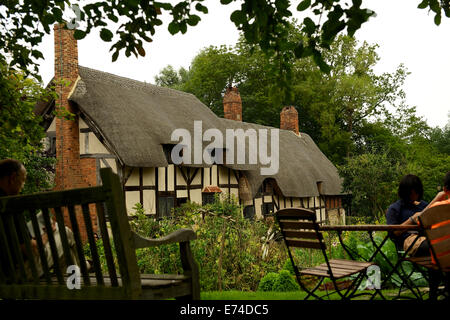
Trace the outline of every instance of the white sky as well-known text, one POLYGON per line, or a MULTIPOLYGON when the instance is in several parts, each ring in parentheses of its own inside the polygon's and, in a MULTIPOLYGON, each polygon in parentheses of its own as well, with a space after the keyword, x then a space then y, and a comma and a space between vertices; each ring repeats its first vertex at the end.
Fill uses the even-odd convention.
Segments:
MULTIPOLYGON (((450 18, 443 17, 440 27, 434 25, 434 13, 428 14, 426 10, 416 9, 421 0, 365 0, 362 5, 377 12, 377 17, 370 19, 356 34, 356 39, 379 44, 378 53, 381 59, 376 68, 377 73, 393 72, 400 63, 404 63, 411 73, 407 78, 404 88, 408 104, 416 106, 418 114, 426 119, 429 125, 443 127, 449 120, 447 116, 450 110, 450 18)), ((212 45, 235 45, 239 35, 237 30, 229 18, 231 13, 240 5, 232 4, 226 6, 220 5, 218 0, 206 0, 205 3, 210 11, 207 15, 199 14, 203 18, 197 26, 189 28, 186 34, 173 36, 167 31, 167 23, 156 29, 156 35, 151 43, 146 43, 144 47, 146 54, 145 58, 131 56, 127 59, 122 52, 115 63, 111 63, 110 43, 103 42, 99 37, 97 31, 78 42, 79 52, 79 64, 85 66, 142 81, 154 83, 154 77, 169 63, 177 69, 182 66, 188 68, 191 61, 202 48, 212 45)), ((45 60, 41 62, 40 73, 45 84, 52 78, 54 57, 53 34, 46 36, 39 48, 44 54, 45 60)), ((293 13, 300 21, 304 18, 294 9, 293 13)), ((299 0, 292 1, 297 4, 299 0)))

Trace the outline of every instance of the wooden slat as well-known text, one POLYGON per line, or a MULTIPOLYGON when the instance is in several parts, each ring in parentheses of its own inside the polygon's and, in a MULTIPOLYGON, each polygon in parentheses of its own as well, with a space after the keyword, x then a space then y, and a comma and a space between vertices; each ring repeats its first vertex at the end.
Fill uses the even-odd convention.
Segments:
POLYGON ((440 205, 429 208, 422 213, 419 218, 424 228, 427 228, 434 224, 448 220, 450 220, 450 204, 445 204, 447 205, 440 205))
POLYGON ((316 217, 316 215, 314 211, 308 209, 300 208, 288 208, 277 211, 276 214, 279 218, 280 219, 287 218, 291 218, 306 219, 311 221, 315 221, 316 217))
POLYGON ((85 225, 86 230, 90 247, 91 254, 97 281, 98 284, 104 284, 103 278, 101 270, 101 264, 99 258, 98 252, 95 239, 93 234, 93 230, 91 218, 89 204, 83 204, 82 209, 85 225))
POLYGON ((443 269, 448 272, 450 267, 450 253, 448 254, 447 254, 438 258, 439 263, 442 269, 443 269))
POLYGON ((111 228, 114 235, 114 243, 120 270, 120 274, 123 282, 123 286, 131 300, 141 294, 142 290, 140 282, 140 276, 135 251, 129 249, 133 247, 131 240, 132 236, 127 215, 126 208, 120 183, 118 177, 112 173, 111 169, 101 169, 101 177, 104 184, 110 186, 112 194, 106 203, 106 206, 111 224, 111 228))
POLYGON ((104 209, 103 203, 96 203, 97 214, 104 250, 106 261, 107 261, 108 271, 112 286, 116 287, 118 284, 115 263, 114 265, 114 260, 108 231, 106 223, 106 219, 104 209))
POLYGON ((14 256, 19 267, 19 273, 20 275, 18 279, 18 283, 20 283, 26 278, 25 273, 24 259, 22 253, 22 251, 20 247, 18 238, 16 230, 16 226, 14 220, 15 220, 12 215, 7 215, 6 218, 7 227, 8 227, 10 235, 10 248, 11 246, 13 256, 14 256))
POLYGON ((43 234, 42 230, 40 230, 39 224, 36 217, 37 211, 36 209, 33 209, 29 211, 30 215, 36 243, 38 248, 38 251, 43 272, 44 272, 44 276, 48 284, 49 283, 52 282, 51 281, 49 268, 47 260, 43 243, 41 238, 43 234))
POLYGON ((433 248, 435 253, 439 256, 440 253, 444 253, 445 252, 450 251, 450 238, 447 239, 431 245, 433 248))
MULTIPOLYGON (((358 270, 347 270, 335 268, 332 268, 333 277, 334 276, 344 277, 358 272, 358 270)), ((327 266, 323 266, 321 265, 313 268, 312 268, 313 270, 329 272, 327 271, 329 270, 327 266)))
POLYGON ((427 268, 431 268, 435 269, 437 268, 436 266, 432 264, 431 257, 432 256, 428 256, 424 257, 410 257, 406 259, 406 260, 419 265, 423 266, 427 268))
POLYGON ((445 225, 444 226, 433 229, 429 229, 427 230, 426 231, 427 236, 430 241, 433 240, 438 239, 442 237, 450 235, 450 223, 445 225))
POLYGON ((50 219, 50 214, 48 208, 43 208, 42 210, 46 231, 48 238, 49 246, 50 244, 51 253, 53 260, 53 269, 57 276, 57 278, 60 284, 64 284, 64 280, 62 272, 59 263, 59 257, 53 230, 50 219))
POLYGON ((327 272, 321 270, 307 269, 305 270, 301 270, 300 273, 303 274, 318 276, 325 277, 330 277, 330 274, 327 272))
POLYGON ((284 229, 306 229, 310 230, 315 228, 315 224, 313 222, 297 221, 284 220, 280 220, 279 223, 281 228, 284 229))
POLYGON ((286 242, 289 247, 297 247, 304 248, 317 249, 321 249, 322 247, 320 242, 316 241, 307 241, 299 240, 288 238, 286 238, 286 242))
POLYGON ((89 275, 87 271, 86 262, 84 254, 83 246, 80 234, 78 223, 76 218, 76 214, 74 206, 69 206, 68 208, 69 216, 76 246, 78 256, 80 264, 80 268, 83 278, 85 284, 90 284, 90 280, 89 275))
POLYGON ((3 217, 0 217, 0 243, 2 251, 3 254, 6 255, 7 261, 5 261, 5 265, 4 265, 8 270, 3 271, 12 278, 11 279, 15 284, 17 281, 16 275, 15 271, 15 268, 13 262, 12 254, 10 248, 8 237, 6 231, 6 227, 3 222, 4 222, 4 220, 5 216, 1 216, 3 217))
POLYGON ((341 270, 347 272, 358 272, 363 270, 367 268, 366 266, 356 265, 346 265, 336 264, 330 263, 331 266, 333 270, 341 270))
POLYGON ((288 229, 284 229, 286 230, 283 230, 285 237, 293 238, 308 239, 321 239, 322 235, 320 233, 312 232, 301 231, 288 229))
POLYGON ((21 212, 37 208, 47 208, 62 207, 66 206, 105 201, 108 197, 107 190, 100 186, 96 187, 82 188, 69 190, 38 193, 30 195, 26 195, 5 197, 2 198, 2 203, 1 212, 21 212))
POLYGON ((54 208, 56 221, 57 221, 59 232, 65 259, 67 267, 68 266, 76 264, 73 260, 70 250, 70 247, 68 242, 68 238, 64 221, 64 219, 61 208, 57 207, 58 208, 54 208))
POLYGON ((333 259, 329 262, 338 265, 340 264, 345 265, 352 265, 364 267, 367 267, 374 264, 370 262, 357 261, 353 260, 335 259, 333 259))
POLYGON ((31 245, 31 240, 27 226, 24 217, 24 215, 19 215, 21 216, 16 216, 20 219, 18 220, 19 224, 19 228, 24 240, 24 245, 28 263, 29 266, 32 274, 31 274, 34 283, 38 283, 39 281, 39 276, 37 272, 37 270, 35 258, 31 245))

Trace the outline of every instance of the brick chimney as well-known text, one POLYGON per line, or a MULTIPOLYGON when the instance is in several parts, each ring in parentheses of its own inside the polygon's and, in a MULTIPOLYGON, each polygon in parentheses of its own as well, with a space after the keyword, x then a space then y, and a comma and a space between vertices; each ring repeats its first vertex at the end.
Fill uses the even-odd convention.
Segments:
POLYGON ((287 106, 282 109, 282 110, 280 114, 280 129, 290 130, 294 132, 295 134, 299 135, 298 114, 298 113, 294 106, 287 106))
MULTIPOLYGON (((92 186, 96 184, 96 160, 93 158, 88 158, 80 159, 80 149, 79 118, 77 108, 68 100, 71 93, 75 86, 79 76, 78 67, 78 57, 77 40, 73 38, 73 30, 64 29, 64 25, 56 24, 54 27, 54 45, 55 53, 54 78, 57 84, 55 90, 58 95, 55 105, 55 110, 68 111, 76 115, 73 119, 67 119, 63 117, 55 117, 56 133, 56 156, 57 160, 55 174, 55 190, 60 190, 78 188, 92 186), (69 82, 68 86, 61 84, 61 80, 69 82)), ((81 212, 76 211, 77 219, 79 225, 82 238, 85 241, 87 237, 81 212)), ((95 232, 97 231, 97 221, 95 213, 95 205, 91 209, 92 224, 95 232)), ((66 212, 65 216, 66 224, 70 225, 68 216, 66 212)))
POLYGON ((58 84, 55 89, 59 97, 58 98, 55 105, 56 110, 66 110, 76 115, 74 119, 70 120, 59 117, 55 117, 56 125, 56 155, 57 159, 55 181, 55 190, 61 190, 86 186, 82 178, 79 152, 79 120, 73 105, 69 104, 68 98, 78 77, 78 59, 77 42, 72 35, 72 30, 64 29, 64 25, 58 24, 54 26, 54 43, 55 53, 54 78, 58 84), (60 83, 63 80, 71 83, 67 86, 60 83))
POLYGON ((231 87, 231 86, 226 89, 223 100, 224 110, 224 118, 238 121, 242 121, 242 103, 240 95, 238 89, 235 87, 231 87))

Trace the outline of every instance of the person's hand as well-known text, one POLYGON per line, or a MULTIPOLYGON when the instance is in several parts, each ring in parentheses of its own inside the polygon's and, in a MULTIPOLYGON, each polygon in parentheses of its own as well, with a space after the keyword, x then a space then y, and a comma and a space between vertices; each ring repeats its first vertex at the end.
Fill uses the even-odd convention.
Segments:
POLYGON ((418 222, 418 218, 422 213, 422 211, 416 213, 411 217, 417 225, 418 222))

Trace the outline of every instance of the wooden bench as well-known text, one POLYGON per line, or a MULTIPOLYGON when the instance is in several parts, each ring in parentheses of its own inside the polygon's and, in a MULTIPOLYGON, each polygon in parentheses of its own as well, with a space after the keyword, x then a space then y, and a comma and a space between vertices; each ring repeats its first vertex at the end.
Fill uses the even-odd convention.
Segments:
POLYGON ((120 179, 109 168, 101 169, 102 186, 0 198, 0 288, 0 299, 154 299, 179 298, 200 299, 198 267, 192 255, 189 242, 197 237, 191 229, 180 229, 160 239, 150 239, 137 235, 130 229, 120 179), (179 242, 181 261, 184 274, 140 274, 135 249, 163 245, 179 242), (37 211, 42 211, 48 236, 48 245, 43 244, 41 237, 36 237, 38 255, 33 253, 33 248, 26 224, 26 216, 30 217, 35 235, 39 233, 39 224, 36 218, 37 211), (70 229, 75 241, 76 254, 79 264, 81 287, 69 289, 68 282, 73 281, 73 274, 67 273, 67 267, 74 264, 74 256, 70 250, 66 226, 70 229), (81 238, 80 229, 85 225, 93 265, 91 270, 87 270, 84 253, 84 245, 81 238), (51 218, 53 213, 59 230, 60 245, 63 249, 63 259, 58 258, 57 242, 53 233, 51 218), (104 256, 99 256, 92 224, 97 219, 98 227, 104 250, 104 256), (53 266, 48 266, 45 254, 46 247, 54 260, 53 266), (100 259, 107 262, 102 272, 100 259), (39 266, 44 273, 41 277, 37 271, 39 266))

